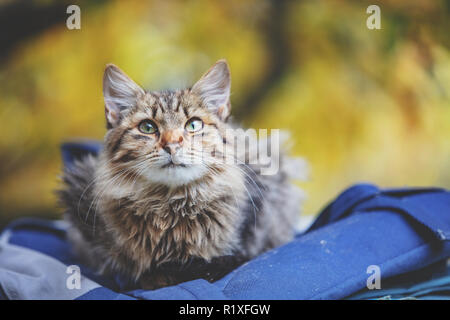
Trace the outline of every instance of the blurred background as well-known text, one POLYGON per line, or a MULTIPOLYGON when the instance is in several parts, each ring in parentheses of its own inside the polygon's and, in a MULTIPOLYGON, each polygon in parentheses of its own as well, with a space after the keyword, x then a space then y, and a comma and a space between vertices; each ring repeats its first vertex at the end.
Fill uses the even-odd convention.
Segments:
POLYGON ((313 216, 344 188, 353 183, 367 181, 384 186, 450 186, 450 1, 408 0, 365 1, 358 0, 300 1, 263 0, 189 1, 9 1, 2 0, 0 8, 0 227, 17 217, 32 216, 54 218, 61 217, 53 191, 58 187, 58 175, 62 167, 59 147, 61 142, 77 138, 102 139, 105 129, 101 82, 105 63, 114 62, 145 88, 157 89, 189 86, 218 59, 227 58, 232 74, 232 102, 235 118, 253 128, 285 128, 292 132, 293 154, 307 158, 311 171, 309 181, 298 183, 309 195, 303 213, 313 216), (81 9, 81 30, 69 30, 66 26, 68 4, 78 4, 81 9), (375 3, 381 7, 381 30, 368 30, 366 7, 375 3))

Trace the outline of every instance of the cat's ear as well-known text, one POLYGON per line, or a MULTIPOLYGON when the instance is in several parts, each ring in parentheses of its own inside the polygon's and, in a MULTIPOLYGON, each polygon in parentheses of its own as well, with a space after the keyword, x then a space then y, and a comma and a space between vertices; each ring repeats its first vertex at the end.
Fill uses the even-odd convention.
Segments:
POLYGON ((200 97, 209 110, 216 113, 222 120, 226 120, 229 115, 231 110, 230 99, 230 94, 231 80, 229 68, 226 60, 219 60, 198 80, 192 88, 191 91, 192 92, 200 97))
POLYGON ((108 64, 105 70, 103 80, 103 93, 105 105, 105 115, 108 128, 111 128, 117 125, 120 121, 121 111, 135 106, 138 96, 145 94, 144 90, 126 75, 123 71, 113 64, 108 64))

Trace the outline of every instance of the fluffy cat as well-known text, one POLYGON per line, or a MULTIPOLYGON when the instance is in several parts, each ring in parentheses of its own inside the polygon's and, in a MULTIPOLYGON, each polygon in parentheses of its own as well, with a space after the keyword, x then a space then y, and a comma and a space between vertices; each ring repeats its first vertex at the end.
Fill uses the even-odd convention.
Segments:
MULTIPOLYGON (((103 149, 98 156, 86 156, 63 173, 64 186, 59 193, 61 203, 65 209, 65 217, 70 223, 69 238, 76 252, 84 262, 100 273, 118 275, 140 288, 153 289, 197 278, 214 281, 246 261, 269 249, 280 245, 292 239, 296 220, 300 212, 302 192, 289 181, 299 175, 298 160, 272 152, 271 157, 279 161, 279 171, 272 175, 261 175, 261 165, 255 164, 255 152, 245 151, 243 161, 238 160, 237 148, 223 148, 237 143, 226 134, 227 129, 235 127, 230 120, 230 73, 226 60, 220 60, 189 89, 156 92, 144 90, 114 65, 107 65, 103 80, 103 88, 107 129, 103 149)), ((262 142, 250 140, 250 148, 257 149, 262 142)))

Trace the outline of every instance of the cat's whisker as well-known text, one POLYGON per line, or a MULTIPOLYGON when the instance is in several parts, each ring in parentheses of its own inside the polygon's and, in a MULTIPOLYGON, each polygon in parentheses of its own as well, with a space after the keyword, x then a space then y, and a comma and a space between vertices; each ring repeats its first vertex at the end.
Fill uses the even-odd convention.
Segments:
POLYGON ((256 205, 252 196, 244 182, 240 181, 240 183, 246 192, 251 202, 253 209, 254 219, 255 223, 254 225, 254 229, 256 232, 257 224, 257 210, 259 213, 259 209, 256 205))
POLYGON ((228 272, 267 249, 290 240, 293 217, 297 214, 297 195, 289 184, 284 166, 278 180, 261 176, 259 165, 237 156, 236 150, 226 154, 224 148, 233 145, 223 139, 225 131, 235 126, 227 121, 230 110, 230 74, 226 62, 220 61, 189 89, 159 92, 144 90, 114 65, 107 65, 103 83, 107 129, 104 148, 98 155, 80 159, 74 171, 66 170, 65 185, 60 194, 66 208, 66 217, 72 225, 69 236, 96 271, 115 274, 119 272, 142 285, 153 288, 174 284, 193 276, 218 279, 217 269, 228 272), (179 269, 165 268, 165 263, 180 265, 179 269), (274 210, 283 205, 283 210, 274 210))
MULTIPOLYGON (((85 221, 86 223, 90 213, 90 211, 93 205, 95 206, 94 217, 93 226, 94 232, 92 233, 95 233, 95 218, 98 208, 98 204, 104 192, 108 189, 109 185, 112 185, 115 181, 121 177, 122 177, 122 179, 119 186, 120 187, 123 180, 126 176, 126 175, 130 173, 131 168, 124 168, 123 170, 119 172, 116 176, 110 178, 104 183, 103 190, 98 191, 96 195, 94 197, 90 205, 87 213, 86 214, 85 221)), ((120 165, 116 165, 111 168, 112 169, 117 169, 120 165)), ((104 178, 107 174, 104 174, 102 177, 104 178)), ((109 165, 112 162, 108 162, 109 165)))
MULTIPOLYGON (((88 189, 92 186, 93 188, 95 183, 103 179, 107 176, 109 176, 109 172, 107 172, 105 173, 97 176, 93 179, 92 179, 84 190, 79 198, 77 208, 77 215, 80 221, 84 223, 86 226, 91 227, 87 222, 88 216, 89 215, 88 213, 84 220, 83 218, 82 220, 80 213, 80 205, 83 198, 88 189)), ((106 163, 110 163, 108 160, 106 163)))
MULTIPOLYGON (((249 178, 257 189, 260 195, 261 199, 264 199, 264 196, 261 190, 261 189, 254 179, 250 176, 250 174, 246 172, 238 166, 234 166, 237 168, 249 178)), ((256 178, 261 182, 259 176, 258 178, 258 174, 248 165, 244 162, 239 159, 236 156, 232 155, 228 155, 230 156, 236 161, 240 163, 242 165, 246 167, 249 171, 253 173, 255 178, 256 178)), ((225 161, 223 161, 224 165, 230 165, 225 161)))
MULTIPOLYGON (((79 198, 77 208, 77 213, 80 218, 80 212, 79 210, 82 199, 89 188, 94 185, 94 183, 105 177, 105 176, 110 173, 108 172, 101 175, 94 177, 84 189, 80 197, 79 198)), ((111 162, 109 159, 105 162, 108 164, 112 163, 111 162)))
MULTIPOLYGON (((106 181, 105 184, 102 189, 97 192, 92 200, 90 205, 86 214, 85 221, 86 223, 90 213, 90 212, 93 206, 97 207, 96 208, 95 213, 97 210, 98 201, 99 201, 101 197, 108 188, 108 186, 112 184, 118 179, 127 173, 127 169, 126 169, 118 175, 111 178, 106 181)), ((94 222, 92 223, 95 223, 95 215, 94 218, 94 222)))

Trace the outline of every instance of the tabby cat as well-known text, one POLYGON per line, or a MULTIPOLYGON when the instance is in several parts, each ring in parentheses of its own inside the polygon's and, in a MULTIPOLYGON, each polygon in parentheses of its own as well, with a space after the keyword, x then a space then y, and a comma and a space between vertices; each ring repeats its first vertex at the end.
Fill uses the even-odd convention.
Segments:
MULTIPOLYGON (((290 182, 299 172, 296 159, 272 152, 271 157, 280 162, 277 174, 261 175, 261 166, 254 161, 257 153, 245 151, 244 161, 239 161, 236 149, 223 147, 237 143, 225 131, 236 127, 230 119, 230 73, 226 60, 219 60, 191 88, 171 91, 145 91, 116 66, 107 64, 103 80, 103 89, 107 130, 102 151, 97 156, 89 155, 76 162, 73 167, 64 169, 63 186, 59 193, 61 203, 65 210, 65 217, 70 223, 69 238, 79 258, 99 273, 119 276, 138 288, 153 289, 199 278, 214 281, 255 256, 292 239, 296 220, 300 212, 302 192, 290 182), (223 161, 231 158, 237 161, 223 161)), ((250 143, 251 147, 258 149, 261 139, 250 143)))

